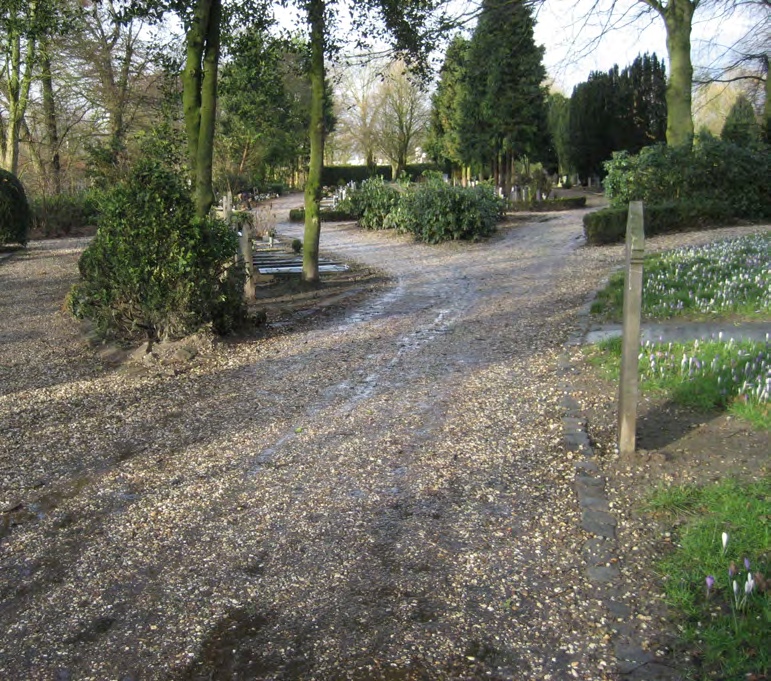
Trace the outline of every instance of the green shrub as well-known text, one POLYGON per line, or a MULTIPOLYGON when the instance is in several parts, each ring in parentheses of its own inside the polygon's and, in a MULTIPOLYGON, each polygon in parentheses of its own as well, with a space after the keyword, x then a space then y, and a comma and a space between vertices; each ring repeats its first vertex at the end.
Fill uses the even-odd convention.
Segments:
POLYGON ((400 192, 395 185, 387 183, 378 175, 362 182, 355 190, 350 192, 346 199, 338 204, 338 209, 345 213, 358 216, 358 225, 366 229, 373 229, 377 230, 386 228, 385 221, 390 212, 394 209, 399 199, 400 192))
POLYGON ((549 212, 584 208, 586 205, 586 197, 566 197, 550 199, 546 199, 541 201, 519 201, 510 203, 510 210, 515 211, 549 212))
POLYGON ((450 240, 476 240, 491 234, 503 214, 504 202, 496 196, 492 185, 480 184, 473 188, 455 187, 448 184, 435 174, 426 178, 425 182, 413 186, 401 196, 398 206, 385 221, 385 226, 413 234, 417 240, 429 243, 438 243, 450 240))
POLYGON ((648 204, 658 204, 674 201, 721 203, 728 207, 731 216, 738 218, 771 218, 771 194, 768 190, 767 179, 771 174, 771 150, 768 145, 741 146, 701 133, 692 146, 671 146, 660 144, 644 148, 634 157, 625 152, 618 152, 604 165, 608 173, 604 183, 605 192, 613 207, 623 207, 633 200, 642 200, 648 204))
POLYGON ((195 218, 193 204, 183 179, 156 160, 145 158, 139 162, 125 179, 102 196, 97 235, 82 255, 79 264, 82 281, 73 288, 67 302, 75 317, 90 319, 103 335, 130 338, 140 337, 167 338, 184 336, 209 323, 219 333, 229 332, 244 320, 243 271, 233 265, 238 246, 237 235, 221 221, 195 218))
MULTIPOLYGON (((714 201, 704 201, 699 203, 693 202, 672 202, 656 205, 644 205, 644 225, 645 235, 649 237, 659 234, 721 226, 731 222, 731 208, 725 203, 714 201)), ((620 242, 625 240, 628 208, 615 208, 611 207, 585 215, 583 219, 585 237, 589 244, 596 245, 620 242)))
POLYGON ((294 253, 298 254, 302 251, 303 247, 303 243, 301 239, 296 238, 291 241, 291 247, 294 253))
POLYGON ((48 235, 69 235, 74 228, 87 226, 95 224, 98 212, 98 199, 95 190, 76 193, 64 193, 47 197, 33 196, 30 202, 32 213, 32 225, 34 229, 48 235))
MULTIPOLYGON (((322 222, 334 222, 353 221, 358 219, 358 216, 349 212, 341 210, 320 210, 320 218, 322 222)), ((289 218, 291 222, 304 222, 305 218, 305 211, 303 207, 299 209, 290 209, 289 218)))
POLYGON ((31 212, 23 186, 16 176, 6 170, 0 169, 0 245, 12 243, 26 244, 31 223, 31 212))

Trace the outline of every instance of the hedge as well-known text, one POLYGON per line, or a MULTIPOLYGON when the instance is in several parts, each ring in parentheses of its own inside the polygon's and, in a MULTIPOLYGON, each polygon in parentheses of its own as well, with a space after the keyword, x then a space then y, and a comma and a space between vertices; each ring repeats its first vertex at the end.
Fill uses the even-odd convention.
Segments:
MULTIPOLYGON (((646 205, 644 209, 644 230, 647 237, 665 233, 669 233, 720 226, 730 223, 732 216, 731 207, 726 203, 714 201, 700 203, 672 202, 655 205, 646 205)), ((584 233, 588 244, 597 245, 625 241, 628 209, 624 208, 608 208, 585 215, 583 219, 584 233)))
POLYGON ((518 201, 510 203, 510 210, 515 211, 546 212, 550 212, 584 208, 586 205, 586 197, 563 197, 561 198, 549 199, 538 201, 518 201))
MULTIPOLYGON (((323 166, 321 183, 326 186, 334 186, 351 182, 359 183, 373 176, 379 176, 388 182, 393 179, 391 165, 378 165, 373 172, 369 166, 363 165, 347 165, 343 166, 323 166)), ((407 164, 405 171, 412 182, 420 179, 424 172, 428 171, 437 170, 437 166, 433 164, 407 164)))
MULTIPOLYGON (((358 216, 344 211, 328 210, 320 210, 320 218, 322 222, 335 222, 354 221, 358 219, 358 216)), ((289 218, 291 222, 304 222, 305 218, 305 209, 290 209, 289 218)))

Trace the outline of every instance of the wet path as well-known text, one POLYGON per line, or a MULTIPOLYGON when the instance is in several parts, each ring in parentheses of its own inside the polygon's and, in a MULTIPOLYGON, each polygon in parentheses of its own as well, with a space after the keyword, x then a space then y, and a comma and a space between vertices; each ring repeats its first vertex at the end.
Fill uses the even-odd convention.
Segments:
MULTIPOLYGON (((107 370, 25 393, 21 403, 10 394, 0 405, 12 428, 27 430, 4 454, 20 461, 18 495, 30 502, 42 493, 32 485, 35 452, 46 451, 42 490, 69 483, 49 513, 13 528, 2 542, 0 674, 15 678, 287 679, 612 678, 612 654, 597 624, 604 616, 582 584, 581 533, 572 485, 573 467, 562 451, 556 358, 605 263, 587 263, 578 250, 579 212, 507 227, 486 243, 425 246, 393 234, 361 232, 349 224, 324 224, 321 250, 383 269, 394 277, 394 286, 344 317, 252 344, 223 348, 191 372, 152 379, 107 370)), ((5 271, 9 277, 23 276, 24 261, 5 271)), ((293 238, 292 226, 281 224, 278 231, 293 238)))

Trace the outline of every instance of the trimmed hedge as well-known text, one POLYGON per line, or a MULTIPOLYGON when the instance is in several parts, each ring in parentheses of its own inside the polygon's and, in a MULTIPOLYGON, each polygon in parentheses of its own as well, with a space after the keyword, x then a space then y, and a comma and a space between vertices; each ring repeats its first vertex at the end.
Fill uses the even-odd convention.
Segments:
POLYGON ((510 203, 510 210, 514 211, 545 212, 552 212, 584 208, 586 205, 586 197, 561 197, 563 198, 548 199, 540 201, 525 202, 521 201, 510 203))
MULTIPOLYGON (((321 185, 332 186, 353 182, 360 183, 374 176, 378 176, 389 182, 393 179, 391 165, 377 165, 373 171, 368 165, 346 165, 344 166, 324 166, 322 170, 321 185)), ((424 172, 439 170, 435 164, 407 164, 405 170, 411 181, 418 181, 424 172)))
POLYGON ((6 170, 0 169, 0 246, 9 243, 18 243, 22 245, 26 244, 31 223, 31 210, 23 186, 16 176, 6 170))
MULTIPOLYGON (((659 234, 722 226, 731 222, 732 216, 731 207, 725 203, 713 201, 696 204, 687 202, 672 202, 655 205, 645 205, 644 210, 644 229, 646 238, 659 234)), ((621 242, 625 240, 628 208, 608 208, 585 215, 583 219, 585 238, 590 245, 597 245, 621 242)))
MULTIPOLYGON (((357 215, 345 211, 331 210, 320 210, 320 218, 322 222, 335 222, 354 221, 358 219, 357 215)), ((305 208, 299 209, 291 209, 289 215, 289 220, 292 222, 304 222, 305 218, 305 208)))

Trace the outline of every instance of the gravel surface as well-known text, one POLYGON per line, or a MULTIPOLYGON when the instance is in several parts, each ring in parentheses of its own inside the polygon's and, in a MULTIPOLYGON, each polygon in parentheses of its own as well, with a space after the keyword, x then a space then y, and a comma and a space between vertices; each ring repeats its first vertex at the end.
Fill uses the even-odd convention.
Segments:
POLYGON ((585 579, 580 550, 585 538, 573 488, 573 463, 562 447, 557 359, 588 295, 621 257, 622 248, 580 248, 580 211, 516 222, 485 243, 428 247, 391 234, 362 232, 349 225, 325 225, 321 248, 387 271, 396 283, 384 293, 334 319, 314 320, 261 340, 215 344, 185 365, 137 370, 130 365, 112 366, 110 354, 86 346, 78 326, 61 308, 84 240, 33 242, 29 250, 0 264, 0 615, 0 679, 613 679, 615 675, 610 618, 585 579))

